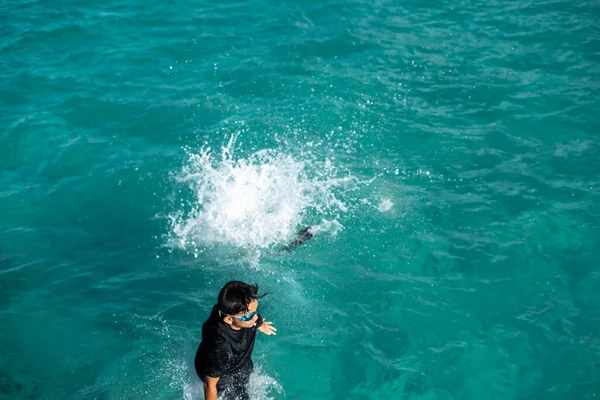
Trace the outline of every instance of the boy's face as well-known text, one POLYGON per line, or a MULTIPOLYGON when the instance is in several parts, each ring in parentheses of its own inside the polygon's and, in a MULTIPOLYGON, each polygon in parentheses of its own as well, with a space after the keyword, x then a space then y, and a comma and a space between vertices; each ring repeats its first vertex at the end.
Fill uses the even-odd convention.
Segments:
POLYGON ((227 316, 223 319, 225 323, 229 324, 232 329, 239 330, 243 328, 252 328, 258 319, 258 315, 256 313, 258 306, 258 300, 253 299, 249 305, 247 310, 239 313, 235 315, 236 317, 227 316), (250 321, 244 322, 240 318, 236 318, 250 313, 255 313, 250 321))

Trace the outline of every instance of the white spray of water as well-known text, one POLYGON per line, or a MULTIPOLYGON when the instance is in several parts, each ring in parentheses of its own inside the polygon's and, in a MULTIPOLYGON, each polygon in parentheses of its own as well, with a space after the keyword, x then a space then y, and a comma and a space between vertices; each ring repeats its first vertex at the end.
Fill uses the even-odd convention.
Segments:
POLYGON ((385 212, 390 210, 394 205, 394 203, 388 198, 382 198, 377 208, 380 212, 385 212))
MULTIPOLYGON (((247 390, 251 400, 273 400, 282 399, 284 392, 283 387, 272 377, 268 375, 258 366, 250 376, 247 390)), ((191 376, 189 381, 184 384, 183 389, 183 400, 190 400, 203 399, 204 395, 203 382, 196 376, 191 376)))
POLYGON ((260 367, 252 374, 251 374, 248 386, 248 391, 252 400, 272 400, 281 399, 284 392, 283 387, 273 378, 264 373, 260 367))
MULTIPOLYGON (((220 158, 215 156, 211 148, 204 147, 197 153, 188 150, 188 162, 177 179, 188 186, 196 198, 187 208, 171 215, 171 244, 187 250, 191 250, 196 254, 208 245, 221 244, 240 248, 259 249, 285 243, 301 228, 307 225, 315 225, 315 232, 329 230, 335 234, 342 226, 337 220, 340 214, 346 212, 348 208, 338 196, 342 192, 356 185, 357 180, 348 176, 337 178, 338 172, 330 160, 297 159, 283 152, 270 150, 259 151, 245 158, 236 158, 234 152, 237 136, 234 135, 222 149, 220 158)), ((186 202, 180 204, 185 208, 186 202)))

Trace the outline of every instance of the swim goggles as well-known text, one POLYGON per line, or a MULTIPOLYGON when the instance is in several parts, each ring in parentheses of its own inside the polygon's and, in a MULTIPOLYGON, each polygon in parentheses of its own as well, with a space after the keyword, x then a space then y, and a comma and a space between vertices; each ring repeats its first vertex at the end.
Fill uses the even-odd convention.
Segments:
POLYGON ((230 316, 230 317, 239 319, 240 320, 244 322, 248 322, 252 320, 252 319, 257 313, 257 311, 255 311, 239 316, 227 314, 219 310, 219 313, 222 315, 230 316))

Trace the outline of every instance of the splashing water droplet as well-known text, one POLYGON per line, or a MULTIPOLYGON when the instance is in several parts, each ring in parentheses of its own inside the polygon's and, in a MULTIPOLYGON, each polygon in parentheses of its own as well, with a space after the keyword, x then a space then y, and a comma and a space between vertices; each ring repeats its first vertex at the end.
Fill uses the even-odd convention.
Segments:
POLYGON ((204 247, 218 244, 249 249, 259 249, 285 243, 304 225, 317 225, 322 221, 327 221, 323 225, 337 232, 342 227, 338 222, 332 223, 336 216, 349 209, 339 197, 339 192, 356 185, 357 180, 351 176, 337 177, 335 168, 330 160, 321 160, 296 158, 282 151, 270 150, 261 150, 245 158, 236 158, 234 151, 238 135, 233 135, 221 151, 220 158, 215 156, 211 148, 203 147, 197 154, 187 149, 188 160, 177 180, 191 189, 195 197, 185 208, 170 215, 171 223, 171 245, 196 253, 204 247))

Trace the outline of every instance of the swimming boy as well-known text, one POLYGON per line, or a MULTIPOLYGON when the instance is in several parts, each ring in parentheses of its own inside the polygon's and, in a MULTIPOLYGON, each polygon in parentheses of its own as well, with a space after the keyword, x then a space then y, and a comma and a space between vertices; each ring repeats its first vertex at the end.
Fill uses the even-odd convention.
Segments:
POLYGON ((195 359, 195 368, 198 375, 204 383, 205 400, 217 400, 217 392, 222 399, 249 400, 246 388, 253 365, 251 357, 257 330, 268 335, 276 335, 276 330, 271 323, 264 320, 257 312, 258 302, 265 294, 258 296, 258 285, 251 285, 238 281, 230 281, 220 291, 217 304, 213 308, 210 316, 202 327, 202 340, 198 348, 195 359))

